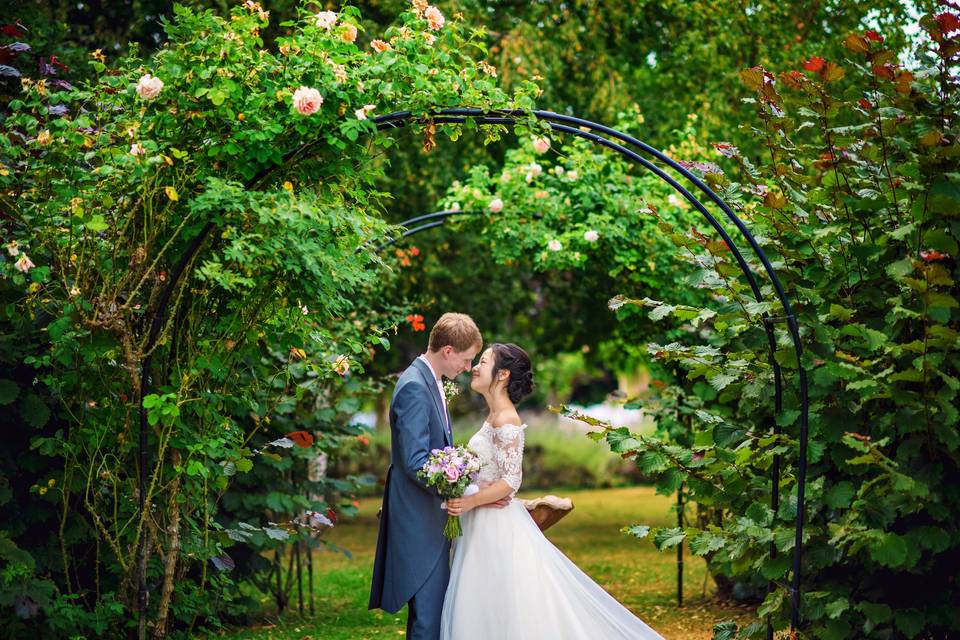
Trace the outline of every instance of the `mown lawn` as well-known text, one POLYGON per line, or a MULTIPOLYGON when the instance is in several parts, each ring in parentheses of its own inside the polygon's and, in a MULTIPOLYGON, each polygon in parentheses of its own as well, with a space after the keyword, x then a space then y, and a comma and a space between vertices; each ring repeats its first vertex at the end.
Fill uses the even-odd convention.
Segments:
MULTIPOLYGON (((575 510, 548 532, 548 537, 576 563, 618 599, 669 640, 710 639, 713 623, 726 619, 747 619, 749 610, 720 604, 712 600, 712 583, 708 580, 704 594, 705 564, 685 551, 684 580, 684 607, 676 607, 676 552, 659 553, 649 541, 638 541, 618 531, 625 524, 635 522, 666 524, 674 518, 669 511, 671 498, 657 495, 648 486, 630 488, 552 492, 574 499, 575 510)), ((330 540, 352 552, 352 560, 341 554, 322 550, 315 557, 315 596, 316 614, 311 618, 299 618, 295 609, 278 620, 274 617, 259 625, 225 634, 228 638, 280 640, 358 640, 404 636, 405 611, 392 615, 366 609, 376 536, 376 513, 379 499, 362 500, 357 520, 341 524, 331 532, 330 540)), ((544 492, 532 492, 523 497, 533 497, 544 492)))

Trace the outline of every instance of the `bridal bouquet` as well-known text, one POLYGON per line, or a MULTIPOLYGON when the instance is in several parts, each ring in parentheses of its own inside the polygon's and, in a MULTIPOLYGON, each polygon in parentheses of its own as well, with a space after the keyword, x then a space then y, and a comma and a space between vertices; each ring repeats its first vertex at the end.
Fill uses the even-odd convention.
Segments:
MULTIPOLYGON (((465 445, 440 449, 433 449, 427 461, 418 473, 420 477, 425 479, 427 485, 436 488, 443 498, 456 498, 475 493, 478 488, 470 483, 480 469, 482 464, 478 456, 465 445)), ((443 531, 446 538, 451 540, 462 535, 462 530, 459 516, 449 516, 443 531)))

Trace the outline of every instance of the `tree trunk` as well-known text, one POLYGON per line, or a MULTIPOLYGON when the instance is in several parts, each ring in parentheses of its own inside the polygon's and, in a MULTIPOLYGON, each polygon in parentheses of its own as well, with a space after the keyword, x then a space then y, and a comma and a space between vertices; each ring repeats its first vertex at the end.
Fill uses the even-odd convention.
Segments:
MULTIPOLYGON (((180 483, 179 474, 172 482, 169 501, 169 510, 170 518, 168 528, 170 540, 164 563, 164 572, 163 585, 158 610, 157 620, 154 630, 153 637, 158 640, 166 635, 166 624, 175 581, 175 577, 180 548, 179 529, 180 513, 177 501, 180 483)), ((177 468, 181 462, 180 450, 172 449, 171 454, 171 468, 177 468)))

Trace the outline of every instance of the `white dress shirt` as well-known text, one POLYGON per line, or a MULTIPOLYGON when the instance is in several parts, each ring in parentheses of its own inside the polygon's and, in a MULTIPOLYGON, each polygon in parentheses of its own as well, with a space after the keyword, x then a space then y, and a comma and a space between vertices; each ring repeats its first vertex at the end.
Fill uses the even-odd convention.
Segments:
MULTIPOLYGON (((440 376, 438 376, 427 358, 425 354, 421 354, 418 358, 426 363, 430 371, 437 383, 438 388, 445 412, 448 414, 447 403, 442 380, 440 376)), ((450 425, 448 421, 447 428, 449 431, 450 425)))

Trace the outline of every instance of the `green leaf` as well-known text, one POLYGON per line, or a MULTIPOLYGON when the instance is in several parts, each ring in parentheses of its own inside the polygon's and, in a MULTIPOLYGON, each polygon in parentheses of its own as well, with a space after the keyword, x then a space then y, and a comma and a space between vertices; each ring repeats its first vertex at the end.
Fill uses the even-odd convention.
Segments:
POLYGON ((235 462, 236 469, 238 472, 245 473, 250 471, 253 467, 253 462, 248 458, 241 458, 235 462))
POLYGON ((41 428, 48 422, 51 416, 50 410, 46 403, 38 396, 31 393, 22 400, 20 407, 21 416, 26 423, 35 428, 41 428))
POLYGON ((702 556, 715 551, 720 550, 726 543, 725 537, 709 532, 705 532, 691 539, 689 543, 691 552, 698 556, 702 556))
POLYGON ((763 577, 769 580, 775 580, 784 576, 791 565, 791 556, 787 555, 781 555, 776 558, 765 560, 760 568, 760 572, 763 577))
POLYGON ((84 223, 84 225, 89 231, 96 233, 106 230, 109 226, 102 215, 98 214, 91 216, 91 219, 84 223))
POLYGON ((841 481, 832 487, 827 493, 825 497, 826 504, 832 508, 845 508, 849 506, 855 493, 854 487, 852 483, 848 481, 841 481))
POLYGON ((681 544, 687 535, 684 530, 679 528, 659 529, 654 537, 654 541, 657 547, 662 550, 681 544))
POLYGON ((889 276, 895 280, 901 280, 906 276, 914 272, 914 267, 912 261, 908 258, 904 258, 888 265, 885 270, 888 276, 889 276))
POLYGON ((289 534, 286 530, 277 528, 268 528, 270 527, 262 529, 270 539, 281 540, 285 540, 289 538, 289 534))
POLYGON ((958 243, 954 238, 944 231, 939 229, 935 229, 923 233, 923 245, 928 248, 938 250, 947 253, 952 256, 958 255, 958 243))
POLYGON ((897 534, 891 533, 883 533, 877 542, 869 546, 869 552, 872 559, 882 565, 893 568, 900 566, 904 563, 907 558, 907 546, 903 537, 897 534))
POLYGON ((877 625, 882 624, 890 621, 892 616, 892 611, 889 605, 865 602, 857 603, 856 607, 872 624, 877 625))
POLYGON ((832 619, 836 619, 838 617, 850 607, 849 601, 845 598, 839 598, 827 604, 825 608, 827 616, 832 619))
POLYGON ((914 638, 921 632, 924 626, 925 618, 923 613, 915 609, 898 609, 895 615, 896 626, 909 638, 914 638))
POLYGON ((0 406, 11 404, 19 396, 19 386, 14 381, 7 379, 0 379, 0 406))
POLYGON ((634 536, 640 539, 647 537, 650 531, 650 526, 646 525, 633 525, 623 529, 624 532, 634 536))

